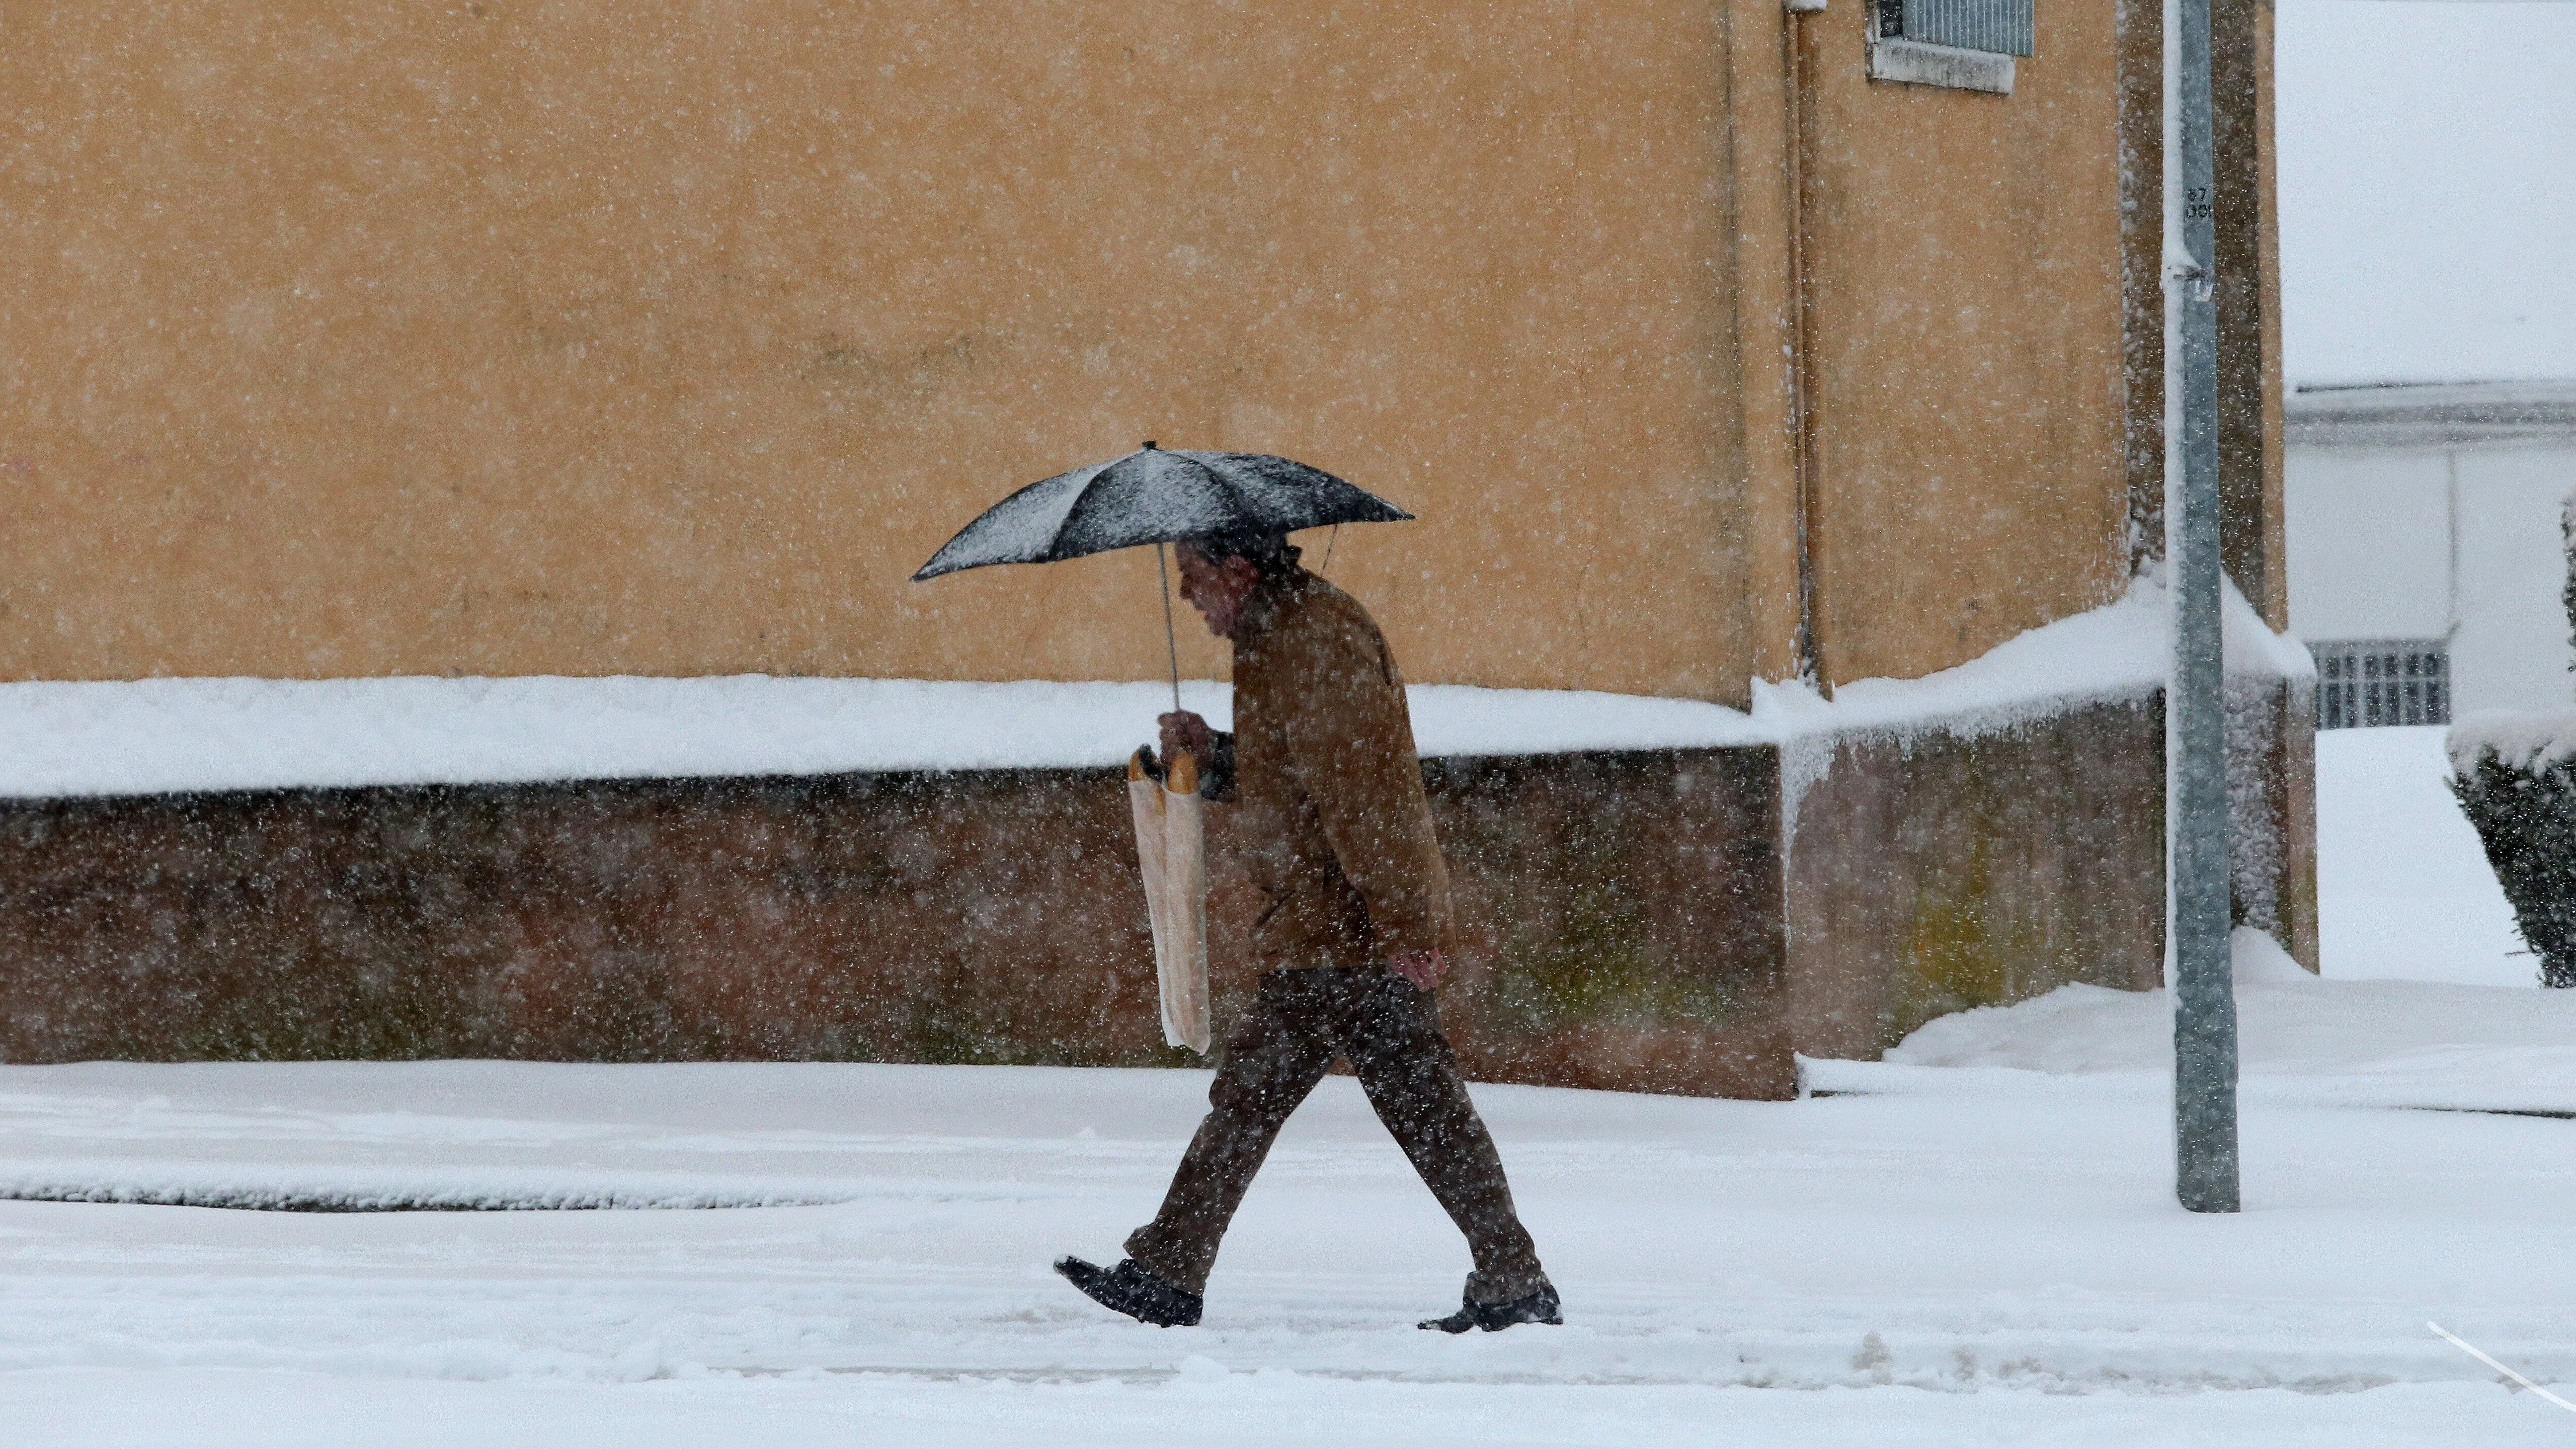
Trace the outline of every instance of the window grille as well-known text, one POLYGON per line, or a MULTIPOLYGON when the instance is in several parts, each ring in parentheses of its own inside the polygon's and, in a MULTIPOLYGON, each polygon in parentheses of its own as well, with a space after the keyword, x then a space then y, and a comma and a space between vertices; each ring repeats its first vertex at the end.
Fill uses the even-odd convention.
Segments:
POLYGON ((2439 639, 2335 641, 2310 645, 2319 668, 2318 725, 2320 729, 2409 725, 2445 725, 2451 721, 2450 664, 2447 641, 2439 639))
POLYGON ((1883 39, 1907 41, 2024 57, 2033 54, 2035 0, 1876 0, 1878 36, 1883 39))

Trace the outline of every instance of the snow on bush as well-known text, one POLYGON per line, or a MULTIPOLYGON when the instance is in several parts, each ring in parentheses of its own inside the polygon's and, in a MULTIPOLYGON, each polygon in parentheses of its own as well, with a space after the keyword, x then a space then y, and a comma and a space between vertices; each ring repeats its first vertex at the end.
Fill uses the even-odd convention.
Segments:
MULTIPOLYGON (((2543 985, 2576 988, 2576 712, 2482 711, 2454 724, 2448 735, 2453 791, 2475 828, 2514 912, 2524 941, 2539 958, 2543 985)), ((2576 626, 2576 498, 2562 521, 2571 560, 2565 599, 2572 626, 2576 626)))
POLYGON ((2519 718, 2474 717, 2451 730, 2452 790, 2476 831, 2515 914, 2522 939, 2539 958, 2542 985, 2576 988, 2576 713, 2519 718))

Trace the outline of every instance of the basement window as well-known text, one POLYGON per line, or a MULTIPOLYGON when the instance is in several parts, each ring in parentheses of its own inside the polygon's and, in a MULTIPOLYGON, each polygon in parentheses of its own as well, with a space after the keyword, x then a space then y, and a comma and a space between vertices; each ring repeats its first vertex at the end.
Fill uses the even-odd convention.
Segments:
POLYGON ((2309 645, 2318 665, 2318 728, 2325 729, 2410 725, 2446 725, 2451 720, 2451 682, 2447 640, 2433 639, 2327 641, 2309 645))
POLYGON ((2012 92, 2017 57, 2033 54, 2035 0, 1869 0, 1868 74, 1872 79, 1963 89, 2006 95, 2012 92))

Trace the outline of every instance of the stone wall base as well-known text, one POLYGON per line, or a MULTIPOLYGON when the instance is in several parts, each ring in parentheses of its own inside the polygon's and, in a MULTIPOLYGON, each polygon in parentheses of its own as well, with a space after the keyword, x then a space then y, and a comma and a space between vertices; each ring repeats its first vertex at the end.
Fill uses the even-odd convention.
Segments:
MULTIPOLYGON (((1958 1010, 2011 1004, 2074 983, 2143 991, 2162 985, 2165 917, 2164 720, 2160 693, 2139 693, 1995 729, 1853 734, 1822 745, 1821 772, 1798 794, 1786 872, 1791 1034, 1803 1055, 1872 1060, 1932 1018, 1958 1010)), ((2229 688, 2232 846, 2236 921, 2272 932, 2300 963, 2315 971, 2313 690, 2274 679, 2233 679, 2229 688)))
MULTIPOLYGON (((0 1058, 8 1061, 487 1057, 606 1061, 760 1059, 1151 1065, 1195 1063, 1160 1040, 1150 949, 1121 777, 1105 769, 224 793, 0 804, 0 1058)), ((1999 733, 1845 738, 1803 791, 1783 850, 1780 751, 1770 746, 1429 761, 1425 771, 1469 946, 1442 998, 1443 1017, 1470 1073, 1481 1080, 1776 1099, 1796 1093, 1795 1054, 1871 1057, 1941 1011, 2017 1000, 2072 980, 2141 988, 2157 980, 2163 907, 2162 724, 2153 698, 2088 707, 1999 733)), ((2282 765, 2303 760, 2295 699, 2246 726, 2273 731, 2241 829, 2278 826, 2251 887, 2300 959, 2314 961, 2311 802, 2282 765)), ((1251 903, 1227 809, 1211 810, 1211 942, 1220 1026, 1252 986, 1241 965, 1251 903)))

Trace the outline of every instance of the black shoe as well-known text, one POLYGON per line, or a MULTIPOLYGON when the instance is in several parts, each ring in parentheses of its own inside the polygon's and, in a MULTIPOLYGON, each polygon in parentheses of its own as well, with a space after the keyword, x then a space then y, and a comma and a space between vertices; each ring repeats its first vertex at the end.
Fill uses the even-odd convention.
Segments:
POLYGON ((1189 1292, 1149 1272, 1131 1259, 1122 1260, 1109 1270, 1070 1255, 1055 1262, 1054 1269, 1088 1297, 1112 1310, 1155 1326, 1193 1326, 1201 1322, 1203 1295, 1189 1292))
POLYGON ((1458 1335, 1476 1327, 1488 1332, 1500 1331, 1517 1324, 1528 1323, 1561 1326, 1560 1299, 1552 1284, 1543 1284, 1538 1290, 1518 1300, 1503 1304, 1483 1304, 1470 1297, 1464 1298, 1459 1311, 1443 1318, 1422 1321, 1418 1326, 1458 1335))

